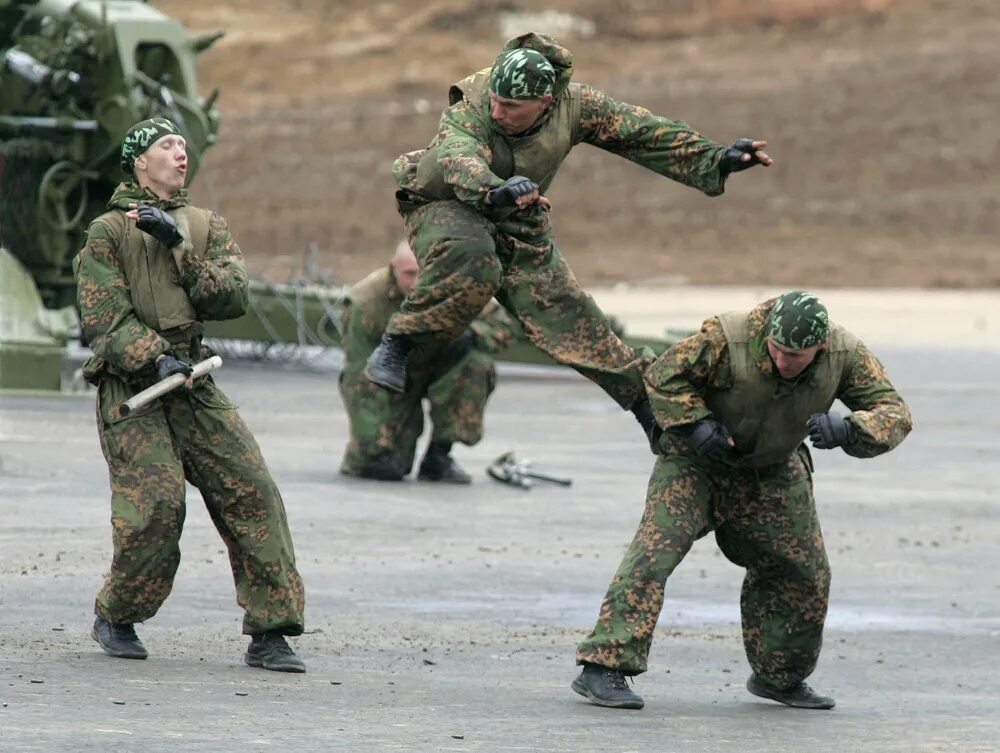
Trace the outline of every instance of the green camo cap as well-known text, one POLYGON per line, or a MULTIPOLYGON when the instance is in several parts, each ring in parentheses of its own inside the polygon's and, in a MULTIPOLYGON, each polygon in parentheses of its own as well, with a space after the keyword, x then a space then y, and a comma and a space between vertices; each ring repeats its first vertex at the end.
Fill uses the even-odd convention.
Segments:
POLYGON ((491 72, 489 88, 491 92, 501 97, 511 99, 537 99, 552 93, 556 78, 555 69, 545 56, 534 50, 522 48, 501 51, 494 64, 491 72))
POLYGON ((130 128, 122 142, 120 163, 124 173, 130 177, 134 176, 134 164, 137 158, 144 154, 153 143, 164 136, 171 134, 180 134, 178 127, 171 121, 165 118, 155 117, 138 122, 130 128))
POLYGON ((770 315, 767 326, 767 336, 780 345, 790 349, 799 350, 822 344, 827 340, 829 329, 829 320, 827 308, 815 295, 802 291, 792 291, 777 298, 770 315))

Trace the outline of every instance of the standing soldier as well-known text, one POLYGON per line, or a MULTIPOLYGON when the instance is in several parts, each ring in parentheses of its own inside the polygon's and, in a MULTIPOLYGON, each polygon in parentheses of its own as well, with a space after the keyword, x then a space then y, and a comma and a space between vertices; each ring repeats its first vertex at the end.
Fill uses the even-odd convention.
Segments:
POLYGON ((483 413, 488 398, 495 387, 496 376, 491 355, 505 348, 517 335, 517 326, 501 308, 492 302, 454 342, 443 345, 411 364, 408 383, 403 393, 388 392, 371 383, 363 374, 366 361, 379 342, 390 319, 419 276, 419 264, 406 241, 400 242, 389 266, 373 272, 351 289, 343 317, 345 365, 340 377, 340 388, 350 420, 351 435, 341 467, 342 474, 385 480, 401 480, 412 468, 419 436, 423 430, 423 398, 429 400, 432 436, 418 472, 418 480, 471 484, 471 478, 450 456, 453 442, 475 445, 483 435, 483 413))
POLYGON ((244 661, 252 667, 303 673, 306 667, 283 637, 303 633, 304 589, 298 572, 282 499, 255 441, 233 404, 208 376, 123 417, 117 407, 136 392, 175 373, 191 374, 191 365, 212 355, 201 343, 202 321, 238 318, 248 307, 247 279, 242 256, 222 216, 190 205, 184 186, 187 168, 186 143, 172 121, 157 117, 135 124, 126 135, 121 151, 122 169, 132 180, 119 186, 108 203, 109 210, 91 223, 85 246, 75 260, 82 330, 94 353, 84 367, 84 377, 98 386, 97 417, 101 446, 110 470, 114 553, 111 568, 96 599, 93 638, 111 656, 144 660, 148 653, 132 626, 153 617, 170 592, 180 558, 179 540, 185 515, 185 479, 199 489, 217 529, 228 549, 239 604, 245 609, 243 632, 252 636, 244 661))
POLYGON ((554 243, 546 194, 560 165, 576 143, 590 143, 714 197, 722 193, 729 173, 773 161, 761 150, 767 142, 741 139, 726 147, 706 139, 683 123, 654 115, 641 107, 620 103, 588 85, 571 84, 572 54, 546 35, 530 33, 509 41, 492 66, 452 85, 438 133, 429 148, 400 156, 392 168, 399 187, 395 197, 422 272, 369 360, 365 373, 373 382, 399 393, 405 388, 408 355, 432 342, 454 340, 493 296, 519 320, 528 338, 557 361, 571 366, 606 390, 622 407, 633 412, 648 435, 654 427, 640 372, 649 362, 619 340, 592 298, 583 291, 554 243))
POLYGON ((852 457, 871 458, 894 449, 911 431, 910 411, 889 380, 882 365, 857 337, 828 321, 827 310, 815 296, 797 290, 760 304, 748 313, 729 313, 707 320, 699 333, 667 349, 644 376, 657 423, 663 430, 640 526, 610 585, 592 633, 578 646, 577 661, 584 668, 571 687, 600 706, 641 709, 644 701, 628 687, 625 678, 645 672, 654 629, 662 607, 665 582, 696 540, 714 529, 718 545, 728 559, 746 569, 741 602, 744 645, 753 672, 746 686, 752 694, 800 708, 833 709, 834 699, 817 694, 804 681, 816 668, 827 609, 830 572, 812 492, 812 464, 805 437, 818 449, 840 448, 852 457), (853 412, 844 418, 829 409, 837 398, 853 412))

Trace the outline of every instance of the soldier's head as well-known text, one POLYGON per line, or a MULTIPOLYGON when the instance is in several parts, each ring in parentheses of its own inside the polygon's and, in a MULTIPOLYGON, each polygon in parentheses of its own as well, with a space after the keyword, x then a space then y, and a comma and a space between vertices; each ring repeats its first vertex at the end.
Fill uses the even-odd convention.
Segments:
POLYGON ((517 48, 501 52, 494 63, 490 76, 489 85, 490 113, 493 120, 506 134, 515 135, 530 129, 552 103, 556 74, 554 67, 541 53, 531 49, 517 48))
POLYGON ((162 198, 169 198, 183 188, 187 175, 187 162, 186 143, 176 125, 170 120, 158 117, 142 121, 131 127, 124 138, 121 149, 121 166, 127 177, 132 178, 142 187, 148 188, 162 198))
POLYGON ((771 310, 766 327, 768 352, 781 378, 790 379, 796 377, 814 361, 819 352, 827 348, 829 329, 829 319, 826 307, 816 296, 803 291, 791 291, 777 298, 771 310))
POLYGON ((398 243, 390 264, 396 284, 401 293, 405 295, 413 288, 419 276, 420 269, 419 264, 413 251, 407 241, 403 240, 398 243))

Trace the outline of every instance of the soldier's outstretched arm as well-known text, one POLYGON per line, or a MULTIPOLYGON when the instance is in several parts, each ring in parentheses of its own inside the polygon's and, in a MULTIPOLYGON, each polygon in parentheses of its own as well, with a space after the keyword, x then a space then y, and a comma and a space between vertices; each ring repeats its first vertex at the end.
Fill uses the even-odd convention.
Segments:
POLYGON ((81 319, 81 329, 94 354, 122 372, 132 373, 151 366, 158 356, 171 350, 169 344, 155 331, 141 322, 135 313, 129 288, 117 249, 120 242, 103 222, 95 222, 90 227, 86 244, 73 262, 78 284, 77 297, 81 319))
POLYGON ((642 107, 616 101, 600 90, 584 85, 581 89, 581 119, 580 140, 616 154, 671 179, 699 190, 712 197, 723 193, 727 176, 732 172, 757 164, 769 165, 773 160, 761 150, 767 142, 742 139, 727 147, 703 136, 684 122, 656 115, 642 107), (743 142, 760 145, 747 156, 741 151, 743 142))
POLYGON ((206 251, 204 255, 196 255, 189 243, 185 243, 183 251, 179 256, 182 283, 199 318, 205 320, 223 320, 237 318, 246 312, 248 305, 248 278, 242 253, 234 240, 226 222, 219 214, 211 213, 206 251))
POLYGON ((912 417, 908 406, 892 384, 883 365, 863 343, 858 345, 838 397, 852 412, 848 419, 854 430, 854 440, 843 446, 844 453, 861 458, 873 457, 892 450, 902 442, 912 429, 912 417))

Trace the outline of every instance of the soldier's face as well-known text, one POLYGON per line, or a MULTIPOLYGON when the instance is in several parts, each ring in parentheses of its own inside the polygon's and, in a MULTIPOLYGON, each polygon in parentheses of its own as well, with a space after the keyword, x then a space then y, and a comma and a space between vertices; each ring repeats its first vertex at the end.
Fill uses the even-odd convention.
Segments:
POLYGON ((504 98, 490 92, 491 117, 504 132, 511 135, 519 134, 529 129, 538 119, 551 103, 553 99, 551 95, 546 95, 538 99, 512 99, 504 98))
POLYGON ((776 369, 782 378, 789 379, 796 377, 811 364, 819 352, 827 347, 826 343, 802 349, 789 349, 768 338, 767 343, 768 351, 776 369))
POLYGON ((413 288, 419 276, 420 270, 419 265, 414 255, 410 253, 411 254, 398 256, 392 260, 392 267, 397 286, 401 292, 405 295, 413 288))
POLYGON ((166 198, 172 196, 184 186, 188 164, 187 165, 186 143, 183 137, 175 134, 169 134, 157 140, 135 161, 135 172, 140 185, 149 188, 162 197, 166 198))

